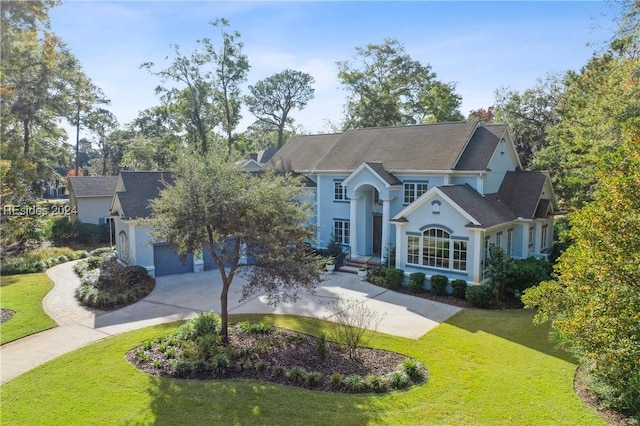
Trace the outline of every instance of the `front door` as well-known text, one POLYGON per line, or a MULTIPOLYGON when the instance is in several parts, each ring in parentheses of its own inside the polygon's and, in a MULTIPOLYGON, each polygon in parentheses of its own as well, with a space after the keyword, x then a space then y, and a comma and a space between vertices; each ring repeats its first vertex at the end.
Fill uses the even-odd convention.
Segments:
POLYGON ((382 215, 373 215, 373 228, 372 232, 373 238, 373 254, 381 254, 382 236, 382 215))

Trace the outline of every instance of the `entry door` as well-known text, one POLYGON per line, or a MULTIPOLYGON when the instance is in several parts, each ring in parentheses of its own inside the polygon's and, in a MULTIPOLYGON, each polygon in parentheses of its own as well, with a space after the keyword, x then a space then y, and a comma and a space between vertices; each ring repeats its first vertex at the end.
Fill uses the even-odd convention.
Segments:
POLYGON ((376 254, 381 254, 382 236, 382 215, 373 215, 373 228, 372 232, 373 238, 373 252, 376 254))

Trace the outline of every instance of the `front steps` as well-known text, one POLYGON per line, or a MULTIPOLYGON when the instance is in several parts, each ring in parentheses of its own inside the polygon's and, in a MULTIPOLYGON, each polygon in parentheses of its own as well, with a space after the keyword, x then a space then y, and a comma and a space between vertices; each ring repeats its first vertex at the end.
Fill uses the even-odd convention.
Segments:
POLYGON ((345 258, 344 263, 338 270, 338 271, 356 274, 361 267, 365 265, 370 268, 380 265, 380 255, 373 255, 371 256, 362 256, 347 258, 345 258))

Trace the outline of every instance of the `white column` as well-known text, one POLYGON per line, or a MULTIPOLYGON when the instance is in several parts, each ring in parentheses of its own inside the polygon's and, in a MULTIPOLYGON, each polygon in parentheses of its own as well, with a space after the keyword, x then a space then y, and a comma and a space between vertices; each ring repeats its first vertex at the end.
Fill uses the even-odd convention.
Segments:
POLYGON ((400 269, 404 269, 406 260, 406 255, 407 247, 406 238, 404 238, 404 227, 399 223, 395 223, 396 229, 396 267, 400 269))
POLYGON ((382 243, 381 252, 381 263, 385 265, 387 251, 389 250, 390 246, 389 236, 389 232, 390 208, 390 200, 383 200, 382 219, 382 226, 381 245, 382 243))
POLYGON ((521 251, 520 256, 523 258, 527 258, 529 255, 529 223, 525 223, 521 225, 522 238, 521 249, 521 251))
POLYGON ((534 232, 534 247, 533 249, 534 253, 539 254, 541 251, 542 226, 542 223, 538 222, 535 223, 534 232))
MULTIPOLYGON (((472 274, 471 273, 473 283, 477 284, 481 283, 483 266, 482 260, 484 247, 483 248, 484 240, 484 235, 481 229, 472 229, 473 241, 467 248, 467 250, 471 250, 472 254, 471 258, 473 267, 472 274)), ((467 255, 469 256, 469 252, 467 255)))
POLYGON ((350 201, 350 250, 352 256, 358 256, 357 239, 357 204, 358 198, 351 198, 350 201))

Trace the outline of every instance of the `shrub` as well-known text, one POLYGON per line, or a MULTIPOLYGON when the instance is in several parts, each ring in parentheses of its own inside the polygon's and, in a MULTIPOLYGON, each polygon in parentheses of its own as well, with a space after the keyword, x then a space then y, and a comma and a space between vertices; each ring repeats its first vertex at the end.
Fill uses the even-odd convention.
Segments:
POLYGON ((357 359, 359 347, 365 345, 373 335, 369 330, 376 331, 381 317, 373 311, 367 305, 355 300, 349 300, 342 297, 339 297, 331 302, 325 307, 332 313, 336 324, 333 328, 334 335, 337 342, 347 348, 350 359, 357 359))
POLYGON ((425 375, 425 370, 424 366, 421 362, 414 359, 406 359, 400 364, 399 368, 414 382, 418 382, 422 381, 425 375))
POLYGON ((530 257, 526 259, 519 259, 515 260, 512 274, 506 285, 507 290, 518 296, 527 289, 537 285, 541 282, 550 280, 553 269, 551 263, 545 259, 539 259, 534 257, 530 257))
POLYGON ((294 366, 287 374, 287 378, 292 382, 297 383, 303 383, 308 380, 307 379, 308 374, 304 368, 298 366, 294 366))
POLYGON ((141 283, 145 282, 149 277, 147 269, 141 266, 133 265, 125 266, 120 272, 118 278, 122 283, 122 287, 129 288, 141 283))
POLYGON ((403 389, 409 386, 411 382, 408 376, 405 372, 401 371, 395 371, 390 373, 388 377, 389 382, 392 387, 396 389, 403 389))
POLYGON ((468 287, 466 290, 465 296, 467 300, 477 307, 483 308, 489 306, 495 297, 494 289, 487 285, 482 284, 468 287))
POLYGON ((327 353, 326 340, 326 334, 322 333, 317 337, 315 339, 315 346, 316 354, 320 360, 320 361, 324 362, 326 358, 327 353))
POLYGON ((424 289, 425 274, 421 272, 417 272, 410 274, 409 279, 408 291, 413 294, 422 292, 424 289))
POLYGON ((221 354, 214 356, 211 362, 211 366, 216 373, 222 375, 228 370, 230 363, 229 357, 225 354, 221 354))
POLYGON ((373 392, 380 393, 386 392, 388 388, 388 384, 384 377, 377 375, 371 375, 366 378, 366 381, 369 387, 373 392))
POLYGON ((457 298, 464 299, 466 294, 467 284, 466 280, 460 279, 456 279, 451 282, 452 291, 452 295, 456 297, 457 298))
POLYGON ((337 389, 341 387, 343 383, 343 378, 341 374, 339 373, 332 373, 330 377, 330 384, 332 388, 337 389))
POLYGON ((317 372, 309 372, 307 376, 307 383, 312 387, 317 385, 321 381, 322 377, 321 373, 317 372))
POLYGON ((180 327, 177 332, 176 336, 178 340, 187 341, 194 341, 201 337, 208 336, 220 336, 221 326, 221 320, 218 314, 211 312, 203 312, 192 318, 182 325, 180 327))
POLYGON ((347 390, 354 393, 365 392, 368 390, 367 382, 365 380, 361 375, 356 374, 352 374, 344 377, 344 384, 347 390))
POLYGON ((112 254, 110 253, 115 253, 113 248, 109 247, 102 247, 100 248, 95 249, 91 252, 91 256, 100 256, 106 253, 112 254))
POLYGON ((256 323, 252 323, 245 321, 238 323, 239 328, 245 333, 254 334, 268 334, 274 330, 274 326, 268 323, 262 322, 256 323))
POLYGON ((443 275, 433 275, 430 279, 431 292, 435 295, 444 295, 447 293, 446 289, 448 282, 448 278, 443 275))
POLYGON ((394 268, 388 268, 385 272, 385 287, 392 289, 400 289, 404 280, 404 272, 402 269, 394 268))

